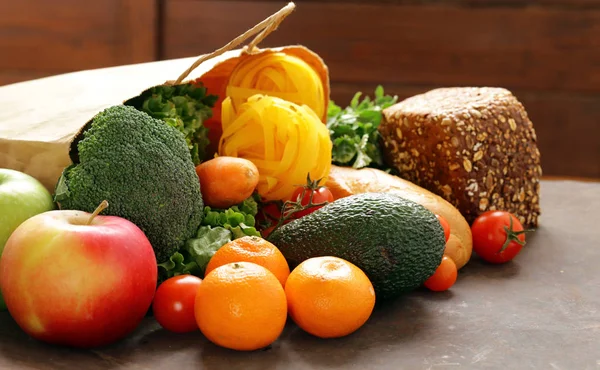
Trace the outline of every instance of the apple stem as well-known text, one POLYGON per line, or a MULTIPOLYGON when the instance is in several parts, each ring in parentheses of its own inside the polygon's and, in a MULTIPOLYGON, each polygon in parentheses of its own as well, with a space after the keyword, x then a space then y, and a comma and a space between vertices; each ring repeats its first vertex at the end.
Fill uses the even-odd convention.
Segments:
POLYGON ((107 200, 103 200, 100 204, 95 210, 90 217, 87 223, 87 225, 91 225, 92 222, 95 217, 105 209, 109 206, 107 205, 109 205, 107 200))

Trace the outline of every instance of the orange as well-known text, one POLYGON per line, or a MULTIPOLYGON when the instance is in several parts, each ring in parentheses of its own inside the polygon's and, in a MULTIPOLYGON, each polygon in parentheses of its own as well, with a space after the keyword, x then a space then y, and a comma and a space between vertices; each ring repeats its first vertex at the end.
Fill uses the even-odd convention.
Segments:
POLYGON ((285 292, 278 279, 264 267, 248 262, 235 262, 218 267, 206 275, 197 291, 194 308, 196 321, 200 330, 206 338, 215 344, 230 349, 242 351, 251 351, 266 347, 275 341, 281 334, 285 325, 287 317, 287 306, 285 292))
POLYGON ((334 338, 348 335, 359 329, 369 318, 374 308, 375 302, 375 293, 371 282, 363 271, 352 263, 337 257, 326 256, 312 258, 304 261, 293 270, 288 278, 285 288, 288 304, 288 312, 295 323, 303 330, 315 336, 323 338, 334 338))
POLYGON ((233 262, 250 262, 255 263, 266 268, 274 274, 284 287, 290 272, 289 266, 285 258, 276 246, 262 238, 254 236, 246 236, 227 243, 217 250, 217 251, 210 260, 207 266, 205 275, 209 273, 217 267, 233 262))

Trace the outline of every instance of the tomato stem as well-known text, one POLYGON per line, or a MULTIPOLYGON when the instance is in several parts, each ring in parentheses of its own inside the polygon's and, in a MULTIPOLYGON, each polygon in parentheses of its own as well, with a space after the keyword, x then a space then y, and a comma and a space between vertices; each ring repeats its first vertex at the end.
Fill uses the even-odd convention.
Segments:
POLYGON ((518 231, 513 231, 513 218, 509 216, 509 227, 503 226, 507 236, 504 243, 500 249, 496 254, 503 252, 508 246, 513 241, 522 246, 523 246, 527 243, 525 241, 521 241, 518 237, 519 235, 534 231, 533 229, 529 229, 518 231))
POLYGON ((302 211, 315 207, 320 207, 330 203, 326 201, 319 203, 313 203, 313 198, 315 191, 324 186, 319 185, 322 179, 315 180, 311 180, 310 173, 308 173, 306 183, 303 187, 302 192, 295 200, 289 200, 284 202, 282 209, 281 215, 276 225, 271 232, 272 233, 281 226, 295 214, 302 211), (306 195, 306 191, 310 191, 309 199, 307 205, 302 205, 302 201, 306 195))
POLYGON ((306 183, 301 185, 300 184, 294 185, 298 187, 300 187, 301 186, 309 190, 317 190, 324 186, 320 186, 319 184, 322 180, 322 178, 320 179, 315 180, 311 180, 310 175, 310 173, 307 174, 306 183))

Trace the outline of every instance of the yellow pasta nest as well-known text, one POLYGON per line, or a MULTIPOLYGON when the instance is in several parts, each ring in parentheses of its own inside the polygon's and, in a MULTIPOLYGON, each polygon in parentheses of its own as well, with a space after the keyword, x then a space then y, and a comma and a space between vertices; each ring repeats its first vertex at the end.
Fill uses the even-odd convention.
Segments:
POLYGON ((313 67, 298 57, 280 52, 259 54, 250 56, 240 62, 231 73, 226 90, 226 96, 232 98, 233 106, 237 108, 251 96, 258 94, 273 96, 301 105, 306 105, 312 109, 321 120, 325 113, 325 96, 323 82, 313 67))
POLYGON ((325 183, 331 167, 331 154, 332 146, 328 130, 313 110, 304 105, 299 105, 277 97, 256 94, 250 97, 236 109, 232 104, 230 96, 224 100, 222 106, 222 124, 223 134, 219 143, 219 155, 245 158, 253 162, 259 170, 259 182, 256 190, 264 200, 288 200, 297 186, 306 183, 307 173, 314 180, 322 178, 325 183))

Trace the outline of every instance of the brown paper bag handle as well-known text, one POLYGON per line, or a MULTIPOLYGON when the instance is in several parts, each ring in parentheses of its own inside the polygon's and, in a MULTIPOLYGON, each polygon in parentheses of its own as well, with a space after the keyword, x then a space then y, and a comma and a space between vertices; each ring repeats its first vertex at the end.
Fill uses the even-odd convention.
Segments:
POLYGON ((167 81, 168 84, 176 85, 181 83, 193 70, 206 60, 213 58, 233 49, 254 35, 259 34, 244 48, 243 52, 248 53, 253 53, 257 45, 272 32, 276 30, 283 20, 295 9, 295 5, 293 2, 289 2, 286 6, 281 9, 253 27, 237 37, 222 47, 210 53, 202 55, 185 71, 174 81, 167 81))

